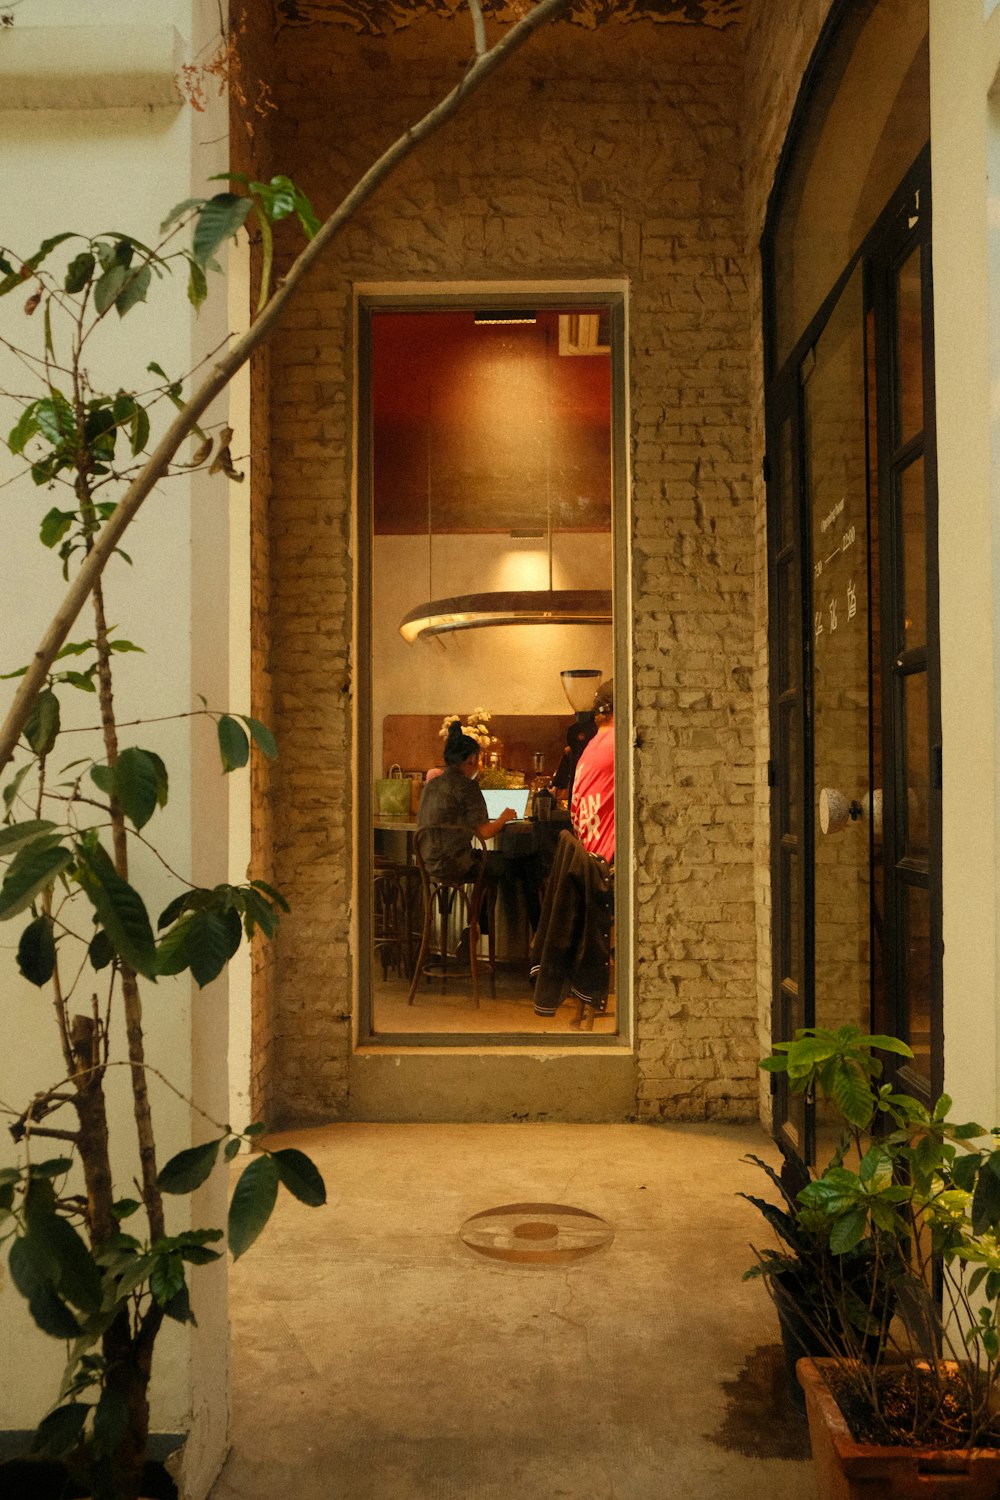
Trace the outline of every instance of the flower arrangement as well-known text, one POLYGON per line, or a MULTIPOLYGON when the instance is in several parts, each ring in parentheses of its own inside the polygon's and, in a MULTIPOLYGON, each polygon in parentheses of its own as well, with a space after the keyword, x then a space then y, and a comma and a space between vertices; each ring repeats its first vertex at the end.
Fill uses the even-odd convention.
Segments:
POLYGON ((475 740, 483 750, 488 749, 491 742, 491 732, 489 726, 492 714, 481 708, 476 708, 468 715, 466 723, 462 723, 459 715, 451 714, 444 717, 439 732, 439 738, 446 740, 451 723, 459 722, 462 732, 475 740))

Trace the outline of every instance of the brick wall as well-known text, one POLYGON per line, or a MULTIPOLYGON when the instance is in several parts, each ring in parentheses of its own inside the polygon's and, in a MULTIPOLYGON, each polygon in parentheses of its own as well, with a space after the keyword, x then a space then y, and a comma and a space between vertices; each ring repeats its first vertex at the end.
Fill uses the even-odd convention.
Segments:
MULTIPOLYGON (((257 577, 268 598, 273 722, 283 751, 273 782, 274 877, 294 903, 275 953, 269 1118, 325 1119, 344 1112, 350 1039, 352 839, 350 646, 354 581, 351 556, 352 281, 446 279, 629 277, 633 500, 632 557, 635 757, 635 987, 642 1118, 744 1118, 756 1109, 757 1014, 753 877, 754 675, 762 670, 754 633, 755 514, 751 485, 750 310, 740 151, 743 45, 740 31, 611 23, 593 34, 560 25, 535 39, 434 141, 420 150, 347 231, 272 345, 268 562, 257 577)), ((427 19, 387 39, 358 39, 339 27, 305 28, 279 35, 274 54, 274 165, 295 175, 326 212, 383 147, 452 85, 469 53, 469 37, 458 24, 427 19)))

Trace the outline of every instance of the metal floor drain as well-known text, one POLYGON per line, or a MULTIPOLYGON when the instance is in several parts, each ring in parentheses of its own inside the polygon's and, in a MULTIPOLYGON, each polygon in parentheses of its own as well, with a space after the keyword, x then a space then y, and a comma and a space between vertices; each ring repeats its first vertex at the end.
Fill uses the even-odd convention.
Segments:
POLYGON ((477 1213, 465 1221, 460 1230, 460 1237, 472 1250, 487 1257, 522 1264, 551 1264, 571 1261, 592 1254, 614 1240, 614 1231, 607 1222, 589 1211, 571 1206, 545 1203, 521 1203, 500 1206, 477 1213))

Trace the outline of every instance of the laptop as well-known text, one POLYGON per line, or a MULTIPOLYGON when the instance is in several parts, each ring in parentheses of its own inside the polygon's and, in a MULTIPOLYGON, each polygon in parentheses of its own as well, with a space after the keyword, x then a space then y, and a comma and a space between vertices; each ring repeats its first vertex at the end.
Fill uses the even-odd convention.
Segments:
POLYGON ((510 789, 491 789, 483 790, 483 795, 485 800, 490 821, 495 820, 505 808, 512 807, 519 819, 525 817, 530 788, 512 788, 510 789))

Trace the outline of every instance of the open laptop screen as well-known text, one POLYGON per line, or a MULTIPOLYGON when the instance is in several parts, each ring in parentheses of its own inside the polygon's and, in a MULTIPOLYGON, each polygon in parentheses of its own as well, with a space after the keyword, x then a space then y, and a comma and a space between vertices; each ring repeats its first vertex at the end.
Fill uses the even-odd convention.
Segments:
POLYGON ((486 803, 490 821, 496 819, 505 808, 510 807, 514 809, 518 818, 523 818, 526 811, 529 794, 529 788, 514 788, 510 789, 490 789, 482 791, 486 803))

